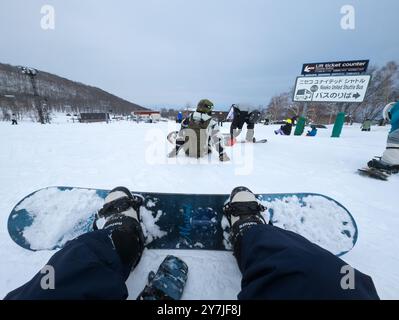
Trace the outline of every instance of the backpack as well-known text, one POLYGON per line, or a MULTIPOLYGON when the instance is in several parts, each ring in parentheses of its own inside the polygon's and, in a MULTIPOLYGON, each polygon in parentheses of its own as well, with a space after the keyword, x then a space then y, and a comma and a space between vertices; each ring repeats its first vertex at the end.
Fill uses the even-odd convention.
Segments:
POLYGON ((188 120, 188 127, 184 130, 185 140, 185 151, 187 156, 192 157, 199 158, 207 154, 209 149, 208 147, 209 143, 208 128, 212 120, 211 116, 207 116, 207 119, 203 119, 203 115, 206 115, 201 113, 196 113, 201 115, 200 120, 194 117, 195 113, 192 113, 188 120))
POLYGON ((252 111, 249 115, 249 118, 248 119, 250 123, 252 123, 256 124, 259 120, 261 116, 261 114, 258 110, 254 110, 256 111, 252 111))

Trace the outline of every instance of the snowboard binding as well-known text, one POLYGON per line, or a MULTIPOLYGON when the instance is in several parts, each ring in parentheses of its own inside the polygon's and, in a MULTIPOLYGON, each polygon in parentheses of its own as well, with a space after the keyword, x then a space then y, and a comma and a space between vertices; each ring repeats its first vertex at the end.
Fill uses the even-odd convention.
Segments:
POLYGON ((102 218, 108 220, 114 216, 119 215, 131 216, 140 222, 140 217, 139 210, 142 205, 144 201, 143 197, 139 195, 135 195, 131 193, 127 188, 123 187, 117 187, 110 191, 108 195, 102 208, 97 212, 93 225, 93 230, 98 230, 97 221, 102 218))
POLYGON ((375 159, 373 159, 367 163, 368 167, 374 169, 379 170, 385 173, 390 174, 397 174, 399 171, 399 165, 392 165, 394 166, 387 165, 381 161, 381 157, 379 160, 375 159))
POLYGON ((126 187, 117 187, 110 191, 106 197, 104 205, 96 214, 93 224, 93 230, 98 230, 97 221, 104 218, 105 222, 101 229, 107 230, 112 241, 113 246, 120 258, 123 265, 127 266, 130 271, 133 268, 139 263, 144 249, 145 237, 140 222, 140 215, 139 210, 144 201, 142 197, 137 195, 133 195, 126 187))
POLYGON ((395 174, 399 173, 399 165, 390 166, 381 161, 382 157, 375 157, 375 158, 368 162, 367 164, 367 168, 358 169, 359 173, 379 180, 387 181, 389 177, 393 174, 395 174))
POLYGON ((260 204, 250 189, 240 186, 242 187, 236 187, 231 193, 230 197, 224 206, 223 211, 230 224, 230 241, 234 248, 235 253, 237 254, 237 241, 243 234, 246 229, 255 225, 266 224, 266 222, 262 214, 267 208, 260 204))

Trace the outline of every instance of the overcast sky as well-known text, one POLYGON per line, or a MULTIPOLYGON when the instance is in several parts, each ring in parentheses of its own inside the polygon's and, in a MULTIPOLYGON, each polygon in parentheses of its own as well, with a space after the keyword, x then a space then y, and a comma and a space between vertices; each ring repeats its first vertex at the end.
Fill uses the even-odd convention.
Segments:
POLYGON ((300 74, 302 63, 346 59, 370 59, 372 64, 381 65, 390 60, 399 61, 399 0, 393 0, 219 0, 80 0, 0 0, 0 62, 16 65, 27 65, 87 84, 99 87, 128 100, 146 106, 182 106, 189 102, 193 104, 202 98, 211 99, 220 109, 236 102, 246 102, 266 105, 272 95, 288 89, 294 85, 295 77, 300 74), (355 30, 342 30, 340 8, 347 4, 355 6, 355 30), (41 28, 41 7, 48 4, 55 8, 55 29, 46 31, 41 28))

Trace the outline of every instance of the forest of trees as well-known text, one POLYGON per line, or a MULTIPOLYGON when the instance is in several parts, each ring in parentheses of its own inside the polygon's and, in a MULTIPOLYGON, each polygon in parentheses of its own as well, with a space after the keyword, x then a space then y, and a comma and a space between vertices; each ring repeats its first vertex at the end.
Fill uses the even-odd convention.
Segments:
POLYGON ((33 120, 38 120, 36 104, 41 104, 48 115, 52 111, 77 113, 82 112, 107 112, 111 111, 115 114, 126 115, 136 110, 145 110, 146 108, 122 99, 95 87, 89 86, 60 77, 46 72, 40 71, 35 78, 38 94, 35 98, 32 84, 28 75, 23 74, 18 67, 0 63, 0 120, 8 120, 12 114, 16 114, 18 118, 25 117, 29 117, 33 120))
MULTIPOLYGON (((379 68, 374 66, 370 67, 368 72, 372 77, 364 102, 360 103, 318 103, 314 102, 308 104, 307 116, 312 122, 328 124, 333 122, 338 112, 343 112, 355 122, 362 122, 367 119, 374 120, 378 120, 382 118, 382 111, 386 104, 399 98, 399 66, 397 62, 389 62, 384 66, 379 68)), ((272 120, 281 120, 290 117, 302 115, 304 104, 292 101, 294 87, 290 90, 282 93, 273 97, 264 111, 264 116, 272 120)))

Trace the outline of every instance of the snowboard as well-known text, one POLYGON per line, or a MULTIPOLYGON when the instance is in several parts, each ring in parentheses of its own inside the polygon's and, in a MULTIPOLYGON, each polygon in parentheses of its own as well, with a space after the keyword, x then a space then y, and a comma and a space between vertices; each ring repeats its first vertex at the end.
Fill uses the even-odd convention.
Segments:
POLYGON ((376 179, 384 181, 388 181, 389 176, 390 176, 389 174, 377 169, 373 168, 368 168, 368 167, 366 168, 358 169, 358 173, 361 175, 370 177, 376 179))
POLYGON ((239 140, 241 141, 234 140, 233 143, 229 140, 231 139, 227 139, 224 146, 227 147, 232 147, 238 143, 241 144, 260 144, 267 143, 268 141, 267 139, 255 140, 254 142, 250 142, 245 140, 239 140))
MULTIPOLYGON (((167 138, 168 142, 174 145, 176 144, 176 139, 178 135, 179 132, 177 131, 171 131, 167 136, 167 138)), ((230 135, 231 134, 223 134, 224 142, 224 146, 228 147, 232 145, 229 145, 230 135)), ((258 140, 254 140, 256 141, 252 143, 265 143, 269 141, 266 139, 260 139, 258 140)), ((241 141, 237 141, 237 143, 248 143, 247 141, 243 140, 241 141)))
POLYGON ((269 141, 266 139, 259 139, 261 140, 256 140, 253 142, 249 142, 244 140, 242 141, 237 141, 237 143, 252 143, 259 144, 266 143, 269 141))
MULTIPOLYGON (((141 222, 146 239, 146 249, 191 249, 214 250, 232 250, 229 240, 229 224, 222 211, 223 205, 228 201, 229 195, 221 194, 183 194, 140 192, 131 192, 143 197, 144 201, 140 209, 141 222)), ((67 242, 84 233, 92 231, 96 213, 102 207, 109 190, 59 186, 46 188, 33 192, 21 200, 10 213, 8 221, 8 232, 14 242, 25 249, 35 251, 61 249, 67 242)), ((267 209, 263 214, 265 219, 275 226, 298 233, 336 255, 340 256, 350 251, 357 242, 358 232, 355 220, 347 209, 332 198, 320 194, 306 193, 292 193, 290 194, 257 194, 257 198, 267 209)), ((100 227, 103 222, 100 218, 96 224, 100 227)))
POLYGON ((252 142, 244 140, 238 140, 234 139, 233 144, 231 143, 230 139, 230 134, 223 134, 224 138, 224 146, 228 147, 232 147, 233 146, 237 143, 248 143, 261 144, 266 143, 269 141, 266 139, 254 139, 254 141, 252 142))
MULTIPOLYGON (((388 169, 388 168, 379 167, 375 167, 372 165, 368 165, 368 167, 363 167, 365 168, 358 169, 358 173, 361 175, 370 177, 376 179, 380 180, 387 181, 389 177, 393 174, 395 174, 399 173, 399 166, 393 166, 388 169)), ((375 156, 373 160, 369 162, 375 161, 380 162, 382 158, 383 157, 375 156)))

